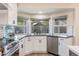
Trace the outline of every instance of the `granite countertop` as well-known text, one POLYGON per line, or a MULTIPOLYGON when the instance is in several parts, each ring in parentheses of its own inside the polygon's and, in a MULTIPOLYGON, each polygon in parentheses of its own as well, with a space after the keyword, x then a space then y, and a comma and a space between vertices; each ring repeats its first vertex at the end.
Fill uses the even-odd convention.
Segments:
POLYGON ((72 36, 54 36, 48 35, 48 37, 54 37, 65 38, 74 37, 72 36))
POLYGON ((56 37, 74 37, 72 36, 65 36, 67 35, 60 36, 48 35, 21 35, 23 36, 27 36, 25 37, 32 36, 45 36, 56 37))
POLYGON ((25 37, 36 36, 48 36, 46 35, 26 35, 19 37, 19 40, 23 39, 25 37))
POLYGON ((67 46, 69 47, 69 51, 70 49, 71 51, 79 56, 79 46, 67 46))
POLYGON ((52 37, 56 37, 65 38, 74 37, 72 36, 59 36, 47 35, 27 35, 23 34, 25 35, 15 35, 20 38, 17 38, 20 40, 24 38, 25 37, 36 36, 43 36, 52 37))

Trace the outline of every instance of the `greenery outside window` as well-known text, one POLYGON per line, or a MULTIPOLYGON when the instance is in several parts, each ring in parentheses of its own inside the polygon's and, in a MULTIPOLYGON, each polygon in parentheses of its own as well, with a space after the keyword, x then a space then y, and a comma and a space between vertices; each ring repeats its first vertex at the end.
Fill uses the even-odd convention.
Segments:
POLYGON ((15 28, 16 32, 15 30, 16 34, 22 34, 26 33, 26 22, 24 18, 19 16, 18 17, 17 22, 17 26, 15 28))
POLYGON ((49 19, 43 19, 45 20, 41 19, 42 20, 38 19, 32 19, 32 24, 31 22, 32 29, 32 33, 35 34, 45 34, 49 33, 49 19))

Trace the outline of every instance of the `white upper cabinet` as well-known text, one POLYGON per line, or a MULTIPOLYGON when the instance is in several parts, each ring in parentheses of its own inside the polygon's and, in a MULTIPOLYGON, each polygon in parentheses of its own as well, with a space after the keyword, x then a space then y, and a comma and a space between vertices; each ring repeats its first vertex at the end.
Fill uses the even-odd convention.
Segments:
POLYGON ((73 38, 71 37, 69 38, 59 38, 58 41, 59 45, 57 46, 59 47, 58 50, 59 52, 57 53, 61 56, 69 56, 69 50, 68 46, 73 44, 72 43, 73 38))
POLYGON ((17 4, 15 3, 0 3, 0 22, 1 20, 0 24, 7 25, 5 24, 13 25, 17 25, 17 4))
POLYGON ((11 25, 17 25, 17 4, 15 3, 9 3, 8 6, 8 24, 11 25))

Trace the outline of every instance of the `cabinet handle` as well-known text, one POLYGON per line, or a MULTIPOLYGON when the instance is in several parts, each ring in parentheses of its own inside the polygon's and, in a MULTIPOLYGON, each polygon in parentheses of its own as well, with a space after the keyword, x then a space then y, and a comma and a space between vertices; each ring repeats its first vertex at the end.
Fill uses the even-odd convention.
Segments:
POLYGON ((31 41, 29 38, 28 41, 31 41))
POLYGON ((23 48, 23 44, 21 44, 21 48, 23 48))
POLYGON ((43 42, 41 41, 43 40, 39 40, 39 43, 43 42))

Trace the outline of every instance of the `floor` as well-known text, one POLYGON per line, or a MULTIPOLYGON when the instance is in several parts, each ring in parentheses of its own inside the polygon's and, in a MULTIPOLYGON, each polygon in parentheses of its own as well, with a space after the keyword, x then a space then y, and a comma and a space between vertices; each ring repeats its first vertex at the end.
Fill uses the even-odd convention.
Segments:
POLYGON ((47 53, 32 53, 34 54, 25 55, 28 56, 54 56, 54 55, 47 53))
MULTIPOLYGON (((25 56, 54 56, 54 55, 47 53, 34 53, 30 54, 25 56)), ((19 56, 19 51, 17 51, 11 56, 19 56)))
POLYGON ((19 50, 15 52, 12 56, 19 56, 19 50))

